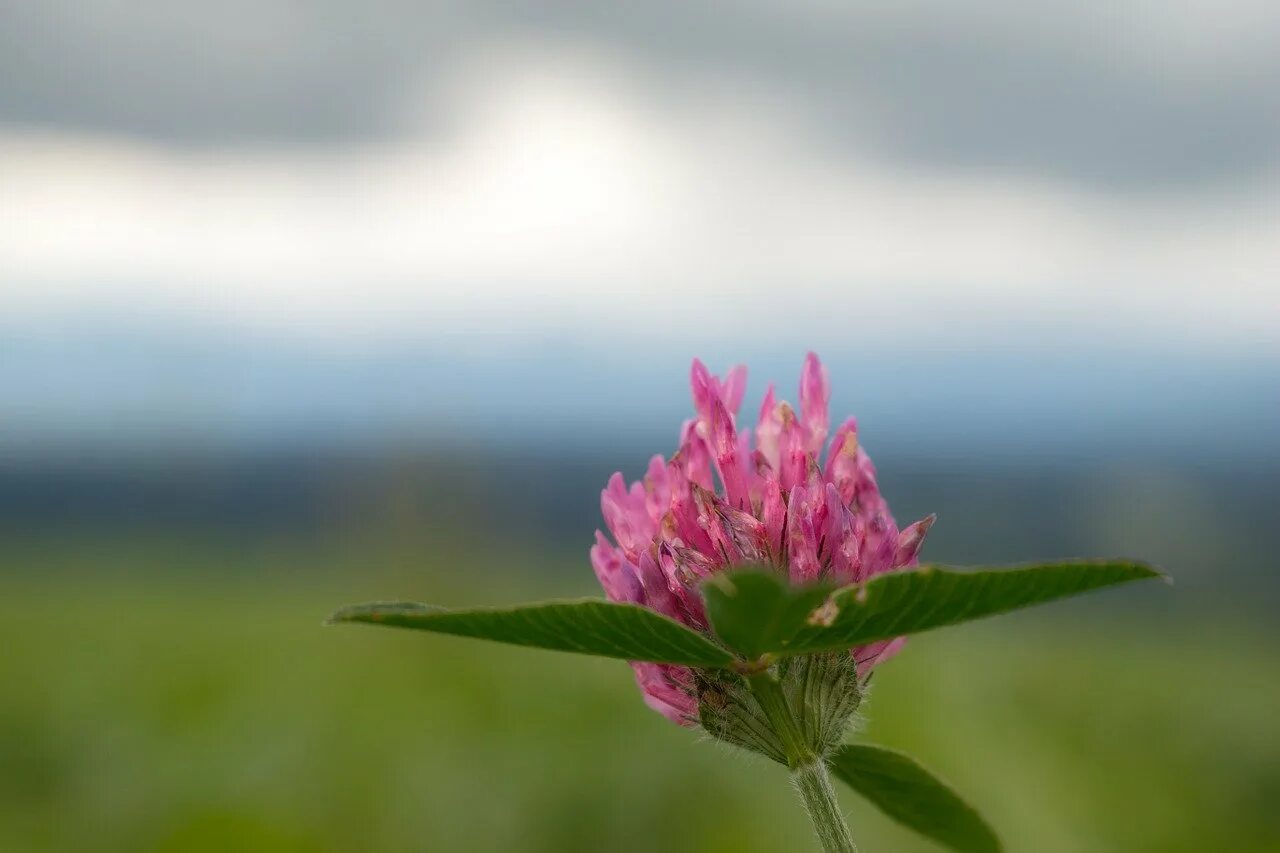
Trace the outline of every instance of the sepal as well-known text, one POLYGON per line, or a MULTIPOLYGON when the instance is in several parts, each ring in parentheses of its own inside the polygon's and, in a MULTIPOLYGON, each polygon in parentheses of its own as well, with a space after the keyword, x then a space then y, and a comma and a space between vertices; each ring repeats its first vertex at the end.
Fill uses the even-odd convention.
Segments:
POLYGON ((788 765, 785 746, 745 679, 735 673, 725 670, 699 670, 695 675, 700 725, 705 731, 716 739, 762 755, 780 764, 788 765))
MULTIPOLYGON (((789 719, 794 731, 798 732, 804 755, 825 758, 840 746, 861 700, 856 664, 847 652, 826 652, 783 660, 767 673, 759 674, 777 682, 772 691, 780 693, 784 707, 780 709, 789 719)), ((704 730, 715 738, 762 755, 783 765, 794 763, 798 756, 788 755, 787 738, 762 704, 748 679, 730 670, 699 670, 695 676, 699 721, 704 730)))
POLYGON ((862 697, 856 664, 851 654, 842 650, 786 659, 779 664, 781 686, 804 737, 806 746, 815 754, 825 758, 841 745, 862 697))

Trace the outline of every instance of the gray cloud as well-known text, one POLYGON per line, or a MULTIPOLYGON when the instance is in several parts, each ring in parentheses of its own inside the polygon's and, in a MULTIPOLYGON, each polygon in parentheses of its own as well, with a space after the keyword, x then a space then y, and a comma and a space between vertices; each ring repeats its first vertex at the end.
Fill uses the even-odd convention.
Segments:
POLYGON ((781 3, 690 4, 668 0, 631 4, 568 3, 510 4, 488 0, 434 3, 259 0, 196 4, 95 0, 8 0, 0 23, 0 122, 129 133, 178 144, 343 141, 404 133, 407 101, 450 77, 460 62, 486 41, 513 37, 584 42, 617 54, 674 96, 692 87, 712 87, 745 97, 773 98, 788 103, 834 146, 934 168, 1026 173, 1120 190, 1247 182, 1272 173, 1280 160, 1280 11, 1274 4, 1079 4, 943 3, 868 4, 804 9, 781 3))

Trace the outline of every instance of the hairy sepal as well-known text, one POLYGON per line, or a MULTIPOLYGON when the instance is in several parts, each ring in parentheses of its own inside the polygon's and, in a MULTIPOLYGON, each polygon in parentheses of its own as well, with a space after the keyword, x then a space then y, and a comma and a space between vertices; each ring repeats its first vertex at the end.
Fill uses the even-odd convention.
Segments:
MULTIPOLYGON (((795 657, 781 661, 768 671, 778 683, 789 713, 799 730, 808 754, 824 759, 833 753, 842 743, 862 697, 855 662, 847 652, 835 651, 795 657)), ((784 766, 790 763, 783 735, 775 727, 753 691, 748 680, 735 672, 724 670, 700 670, 695 680, 698 697, 699 721, 703 729, 717 739, 762 755, 784 766)))

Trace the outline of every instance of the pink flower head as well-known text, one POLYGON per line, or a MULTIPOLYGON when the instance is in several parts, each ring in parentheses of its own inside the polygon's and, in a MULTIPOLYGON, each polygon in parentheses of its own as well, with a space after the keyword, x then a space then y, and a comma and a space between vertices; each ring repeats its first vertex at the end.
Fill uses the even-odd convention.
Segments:
MULTIPOLYGON (((621 474, 614 474, 601 496, 601 510, 614 542, 598 531, 590 560, 609 600, 643 605, 705 633, 708 629, 699 592, 699 583, 714 572, 736 565, 769 563, 786 572, 794 584, 825 579, 844 585, 915 564, 933 515, 899 530, 878 488, 875 469, 858 440, 856 420, 844 420, 828 441, 830 388, 827 371, 812 352, 805 359, 799 390, 799 414, 787 402, 778 402, 772 385, 767 389, 754 430, 740 427, 737 420, 745 389, 746 367, 736 366, 721 380, 695 359, 690 373, 695 418, 684 423, 678 448, 669 461, 653 456, 643 480, 628 486, 621 474)), ((678 723, 694 726, 698 716, 693 674, 687 667, 633 662, 636 678, 648 705, 678 723)), ((850 649, 862 677, 901 648, 904 637, 850 649)))

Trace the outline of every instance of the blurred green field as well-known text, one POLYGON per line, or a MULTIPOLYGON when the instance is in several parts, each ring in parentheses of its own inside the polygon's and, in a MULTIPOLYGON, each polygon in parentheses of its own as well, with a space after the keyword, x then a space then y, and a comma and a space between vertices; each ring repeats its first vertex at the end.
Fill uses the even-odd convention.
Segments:
MULTIPOLYGON (((408 596, 446 603, 485 603, 591 591, 584 554, 580 574, 513 573, 508 560, 423 546, 224 548, 83 541, 14 551, 0 599, 0 849, 19 851, 454 851, 768 851, 813 849, 809 828, 781 769, 671 725, 642 706, 625 664, 359 626, 321 627, 326 612, 350 600, 408 596), (181 572, 158 568, 180 555, 181 572), (447 574, 417 566, 450 566, 447 574)), ((1280 651, 1264 628, 1216 620, 1127 620, 1122 611, 1081 602, 920 637, 877 675, 863 721, 867 739, 906 749, 957 786, 992 820, 1012 851, 1280 851, 1280 651)), ((863 851, 934 850, 848 793, 844 802, 863 851)), ((1177 594, 1153 585, 1150 595, 1177 594)))

